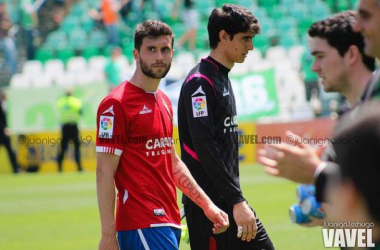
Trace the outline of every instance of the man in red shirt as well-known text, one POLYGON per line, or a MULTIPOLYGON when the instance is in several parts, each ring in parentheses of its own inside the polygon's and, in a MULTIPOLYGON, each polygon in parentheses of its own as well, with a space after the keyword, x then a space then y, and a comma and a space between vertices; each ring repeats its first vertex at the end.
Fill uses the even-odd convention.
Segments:
POLYGON ((172 120, 173 116, 170 100, 158 87, 161 78, 165 77, 170 68, 174 52, 173 47, 174 38, 169 26, 159 21, 148 20, 137 27, 135 33, 135 47, 133 54, 136 61, 136 70, 132 78, 116 87, 99 105, 97 116, 97 186, 98 202, 102 227, 102 237, 98 249, 118 249, 118 243, 121 249, 178 249, 180 234, 180 217, 176 199, 176 186, 202 208, 206 215, 214 224, 213 233, 222 233, 228 228, 228 216, 213 204, 209 198, 197 184, 184 164, 179 158, 175 151, 172 138, 173 130, 172 120), (118 191, 117 196, 116 223, 114 218, 115 200, 115 185, 118 191), (117 232, 118 242, 115 237, 117 232))

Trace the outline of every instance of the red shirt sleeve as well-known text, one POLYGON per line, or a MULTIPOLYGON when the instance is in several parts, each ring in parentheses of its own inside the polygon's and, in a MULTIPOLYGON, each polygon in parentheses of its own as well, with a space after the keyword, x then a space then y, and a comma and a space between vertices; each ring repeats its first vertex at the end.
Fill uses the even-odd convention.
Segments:
POLYGON ((124 141, 127 136, 127 124, 126 115, 123 109, 121 104, 118 100, 110 98, 109 99, 105 98, 101 103, 98 108, 96 121, 97 125, 96 140, 96 152, 108 153, 118 155, 120 156, 123 151, 124 145, 124 141))

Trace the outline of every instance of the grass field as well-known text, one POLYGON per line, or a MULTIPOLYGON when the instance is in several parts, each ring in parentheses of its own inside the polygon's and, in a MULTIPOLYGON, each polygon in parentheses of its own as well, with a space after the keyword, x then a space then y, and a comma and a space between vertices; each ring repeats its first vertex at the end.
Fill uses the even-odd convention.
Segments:
MULTIPOLYGON (((100 228, 96 197, 95 173, 89 173, 39 174, 25 174, 17 176, 5 174, 0 176, 0 250, 52 250, 96 250, 100 234, 100 228)), ((262 168, 255 166, 242 166, 241 171, 241 181, 245 197, 256 210, 260 218, 263 222, 275 245, 276 249, 283 250, 313 250, 324 249, 321 228, 304 228, 290 223, 288 216, 288 207, 296 202, 295 191, 296 185, 287 181, 271 177, 264 174, 262 168)), ((182 243, 180 249, 185 250, 190 249, 188 245, 182 243)))

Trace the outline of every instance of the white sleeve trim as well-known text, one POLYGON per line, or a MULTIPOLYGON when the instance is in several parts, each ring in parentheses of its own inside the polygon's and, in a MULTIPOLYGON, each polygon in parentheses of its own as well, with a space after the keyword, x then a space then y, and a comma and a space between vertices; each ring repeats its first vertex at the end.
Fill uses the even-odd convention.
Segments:
POLYGON ((317 179, 321 172, 326 168, 327 164, 326 162, 321 162, 317 167, 314 173, 314 178, 317 179))
POLYGON ((116 154, 114 155, 120 156, 121 156, 121 155, 123 151, 119 149, 110 147, 102 146, 96 146, 96 152, 103 153, 116 154))

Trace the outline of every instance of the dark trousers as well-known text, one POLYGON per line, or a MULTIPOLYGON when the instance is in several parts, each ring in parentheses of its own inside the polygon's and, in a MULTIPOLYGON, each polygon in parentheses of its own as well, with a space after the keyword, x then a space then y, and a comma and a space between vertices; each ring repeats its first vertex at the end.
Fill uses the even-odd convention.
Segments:
POLYGON ((274 250, 274 247, 264 227, 258 218, 256 216, 256 222, 258 229, 256 238, 250 241, 251 242, 243 241, 237 237, 237 226, 234 220, 232 206, 228 206, 225 202, 221 202, 214 204, 217 206, 228 214, 230 225, 226 232, 216 235, 212 233, 213 224, 208 219, 201 208, 194 204, 184 205, 187 224, 189 231, 190 243, 191 249, 198 250, 274 250))
POLYGON ((0 145, 4 145, 4 146, 6 149, 12 166, 13 172, 14 173, 18 173, 20 169, 17 163, 16 156, 14 152, 11 147, 11 144, 10 137, 2 132, 0 132, 0 145))
POLYGON ((82 171, 82 167, 80 161, 80 147, 79 132, 78 128, 76 124, 63 124, 62 127, 61 133, 62 137, 61 140, 60 149, 57 160, 58 162, 58 168, 59 172, 62 172, 62 163, 64 156, 64 155, 68 148, 69 142, 74 143, 75 151, 75 160, 77 164, 78 170, 78 171, 82 171))

